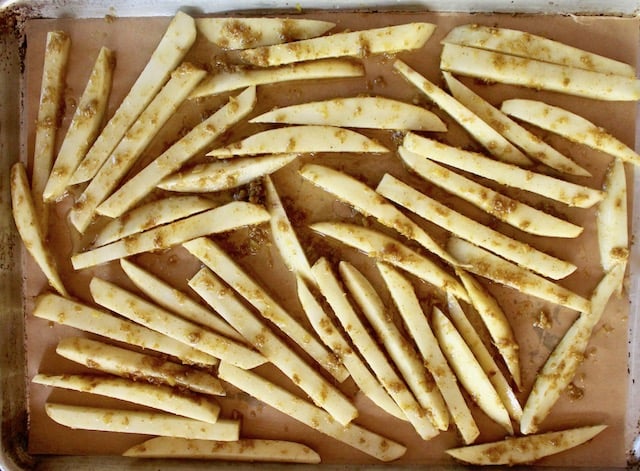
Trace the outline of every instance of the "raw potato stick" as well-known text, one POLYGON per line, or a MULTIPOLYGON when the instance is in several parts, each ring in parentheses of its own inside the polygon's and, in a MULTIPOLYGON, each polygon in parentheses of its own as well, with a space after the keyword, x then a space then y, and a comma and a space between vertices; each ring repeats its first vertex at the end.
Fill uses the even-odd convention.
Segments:
POLYGON ((624 164, 620 159, 614 159, 606 173, 603 185, 605 196, 598 208, 596 219, 596 224, 601 265, 605 272, 609 271, 617 264, 626 265, 629 255, 629 237, 627 203, 627 185, 624 164))
POLYGON ((92 178, 111 154, 127 131, 155 96, 169 78, 170 74, 182 60, 196 39, 196 30, 194 20, 188 15, 179 11, 171 21, 151 57, 131 88, 74 173, 69 184, 79 184, 92 178))
POLYGON ((400 458, 406 451, 406 447, 394 441, 379 435, 353 423, 344 426, 340 424, 328 413, 307 401, 296 396, 275 384, 268 381, 252 372, 238 369, 223 362, 218 370, 220 378, 261 401, 298 421, 377 459, 387 462, 400 458))

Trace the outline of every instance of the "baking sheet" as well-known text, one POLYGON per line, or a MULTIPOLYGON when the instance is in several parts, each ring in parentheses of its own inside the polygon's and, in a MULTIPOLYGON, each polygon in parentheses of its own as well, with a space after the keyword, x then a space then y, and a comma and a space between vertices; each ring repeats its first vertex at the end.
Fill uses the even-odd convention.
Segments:
MULTIPOLYGON (((593 371, 589 370, 589 365, 608 365, 606 379, 600 382, 603 388, 594 388, 590 381, 585 389, 585 399, 571 403, 559 403, 553 414, 557 421, 550 419, 545 423, 550 427, 584 423, 586 417, 589 421, 610 420, 616 424, 605 432, 608 436, 607 440, 594 441, 589 447, 589 456, 572 456, 563 461, 548 461, 548 464, 597 465, 604 466, 612 463, 595 460, 618 456, 616 464, 624 464, 624 440, 617 439, 624 433, 624 400, 611 394, 624 394, 624 388, 614 388, 610 391, 609 384, 626 384, 626 351, 615 332, 626 332, 624 317, 626 313, 625 302, 617 306, 610 306, 605 321, 614 329, 602 328, 596 338, 596 350, 585 366, 584 376, 585 381, 598 371, 602 371, 600 366, 594 366, 593 371), (607 444, 616 444, 618 449, 598 448, 596 443, 603 441, 607 444), (616 411, 602 410, 601 405, 615 406, 616 411)), ((39 82, 38 59, 29 59, 37 56, 38 44, 43 44, 45 30, 62 27, 76 37, 73 43, 72 54, 78 53, 87 59, 85 64, 78 63, 76 72, 68 74, 70 100, 81 91, 88 72, 88 68, 99 47, 106 42, 131 44, 132 38, 124 33, 133 33, 142 29, 136 26, 136 20, 119 19, 113 22, 95 20, 90 23, 57 20, 52 23, 40 22, 29 26, 28 36, 29 44, 27 63, 27 97, 37 97, 39 82), (84 31, 82 25, 89 25, 84 31)), ((636 20, 580 18, 573 20, 566 18, 548 18, 536 22, 538 29, 534 28, 530 17, 501 17, 499 26, 510 26, 524 28, 570 42, 579 38, 586 43, 574 41, 575 46, 583 44, 596 52, 605 53, 612 52, 611 56, 633 63, 636 56, 635 48, 624 47, 628 44, 637 44, 637 25, 636 20), (611 30, 617 31, 615 37, 611 38, 611 30), (588 35, 583 32, 588 28, 588 35)), ((634 127, 628 125, 634 121, 617 118, 633 116, 636 105, 600 104, 596 107, 589 106, 589 101, 571 98, 559 99, 555 102, 573 109, 611 130, 626 143, 633 144, 634 127), (611 118, 611 122, 602 118, 611 118)), ((36 413, 32 418, 30 447, 33 452, 60 452, 51 437, 61 437, 60 443, 77 443, 86 444, 88 449, 65 451, 73 453, 113 451, 123 444, 117 441, 105 443, 104 434, 88 434, 82 432, 81 437, 97 436, 101 439, 78 440, 75 432, 62 436, 65 431, 56 429, 50 422, 42 426, 38 436, 38 417, 36 413), (95 443, 107 448, 94 448, 95 443)), ((128 90, 127 79, 133 80, 137 74, 132 71, 141 69, 148 54, 142 54, 145 50, 150 52, 164 29, 167 19, 144 20, 144 38, 136 41, 135 56, 128 57, 126 52, 133 52, 131 48, 114 47, 118 52, 118 73, 121 88, 114 91, 112 103, 117 103, 117 94, 128 90)), ((59 364, 51 353, 56 337, 69 333, 48 326, 38 325, 37 321, 30 319, 27 325, 29 333, 29 374, 39 371, 54 372, 62 368, 73 368, 67 364, 59 364), (45 332, 44 338, 33 336, 45 332), (31 349, 32 342, 38 346, 31 349)), ((587 255, 593 253, 592 247, 583 253, 571 254, 575 262, 590 273, 586 280, 579 277, 568 279, 566 285, 585 295, 589 293, 598 279, 593 272, 597 266, 597 261, 587 255)), ((432 53, 437 44, 437 36, 431 39, 424 54, 408 54, 402 57, 433 81, 440 83, 437 66, 437 54, 432 53)), ((527 370, 536 371, 526 366, 528 360, 531 365, 538 364, 544 356, 538 345, 542 344, 551 345, 556 337, 570 321, 565 312, 557 312, 556 333, 545 333, 541 339, 532 338, 532 345, 523 344, 523 350, 536 351, 537 355, 521 358, 527 370)), ((317 200, 308 196, 318 207, 315 217, 321 218, 327 215, 347 219, 353 218, 353 214, 345 207, 326 199, 317 200)), ((506 90, 500 87, 488 87, 482 86, 478 89, 486 96, 502 96, 506 93, 512 93, 516 96, 531 96, 542 99, 543 94, 515 89, 506 90)), ((354 17, 353 22, 340 25, 355 27, 363 23, 368 27, 375 26, 377 20, 381 24, 388 24, 395 16, 387 13, 383 16, 354 17)), ((392 91, 412 94, 401 98, 412 98, 417 94, 408 87, 394 87, 393 77, 389 77, 380 88, 365 89, 371 93, 378 92, 391 95, 392 91)), ((282 172, 276 176, 276 182, 290 194, 295 196, 300 188, 299 182, 292 182, 293 168, 288 172, 282 172)), ((414 450, 424 448, 438 456, 441 448, 455 442, 455 435, 437 439, 437 443, 428 442, 428 447, 410 445, 414 450)), ((372 184, 379 176, 382 169, 394 163, 380 159, 362 176, 372 184)), ((353 461, 349 450, 329 442, 329 450, 336 453, 326 455, 329 461, 339 461, 347 457, 347 461, 353 461)), ((332 164, 348 170, 360 172, 362 160, 354 160, 349 163, 323 156, 322 163, 332 164)), ((520 303, 507 310, 520 319, 537 312, 538 306, 520 303)), ((288 432, 295 431, 295 436, 305 435, 310 440, 321 439, 311 434, 302 433, 303 429, 296 429, 294 424, 289 424, 276 414, 277 422, 283 429, 288 427, 288 432)), ((300 93, 309 99, 308 90, 295 86, 281 87, 291 94, 292 101, 298 101, 300 93)), ((266 277, 262 268, 254 263, 254 258, 249 257, 242 261, 260 275, 263 280, 272 279, 270 271, 266 277)), ((32 404, 44 400, 50 391, 35 386, 32 390, 32 404)), ((27 310, 32 296, 40 291, 42 285, 32 278, 26 297, 27 310)), ((602 156, 581 150, 579 157, 569 152, 582 162, 602 160, 602 156)), ((140 262, 157 269, 162 265, 162 257, 140 257, 140 262)), ((387 426, 381 426, 377 414, 364 418, 374 430, 387 430, 387 426)), ((569 211, 567 216, 575 221, 593 219, 582 211, 569 211)), ((597 163, 589 169, 594 173, 594 183, 601 181, 603 166, 597 163)), ((447 16, 438 16, 439 34, 444 34, 449 27, 445 19, 452 20, 447 16)), ((345 256, 361 267, 366 268, 366 262, 352 253, 344 252, 345 256)), ((164 144, 161 137, 151 148, 148 154, 152 157, 164 144)), ((486 21, 493 25, 496 21, 496 17, 473 16, 473 21, 486 21)), ((284 433, 270 425, 267 431, 256 426, 255 430, 261 433, 284 433)), ((75 294, 86 299, 86 291, 80 281, 75 294)), ((408 454, 406 459, 411 462, 425 460, 424 456, 408 454)), ((279 273, 276 254, 270 252, 269 259, 275 263, 274 273, 279 273)), ((560 247, 550 246, 549 251, 558 255, 565 255, 560 247)), ((283 276, 283 290, 292 290, 292 284, 283 276)), ((31 105, 26 123, 33 123, 34 109, 31 105)), ((399 437, 408 436, 411 432, 400 427, 397 433, 399 437)), ((519 322, 523 329, 531 330, 531 322, 519 322)), ((71 241, 63 240, 55 242, 69 248, 71 241)), ((252 407, 244 409, 245 420, 253 411, 252 407)), ((526 333, 519 330, 515 333, 519 338, 526 339, 526 333)), ((260 104, 267 110, 270 102, 267 98, 260 104)), ((339 91, 351 93, 350 84, 339 91)), ((502 290, 494 289, 499 296, 508 296, 502 290)), ((525 379, 525 384, 530 384, 532 377, 530 373, 525 379)), ((270 93, 278 93, 278 87, 273 87, 270 93)), ((558 141, 557 145, 574 148, 558 141)), ((540 248, 545 248, 541 241, 537 241, 540 248)), ((27 148, 33 144, 30 136, 27 148)), ((87 281, 89 276, 83 275, 83 282, 87 281)), ((327 92, 318 89, 317 93, 322 94, 327 92)), ((111 274, 111 269, 101 269, 111 274)), ((496 432, 490 430, 487 437, 496 432)), ((134 440, 133 436, 122 440, 134 440)), ((295 201, 304 205, 306 201, 295 201)), ((396 78, 396 84, 403 83, 396 78)), ((411 18, 419 18, 415 13, 411 18)), ((27 100, 32 105, 35 100, 27 100)), ((291 295, 285 299, 295 299, 291 295)), ((332 86, 330 92, 337 90, 332 86)), ((590 242, 584 241, 588 248, 590 242)), ((372 63, 371 68, 379 65, 372 63)), ((26 272, 31 273, 29 266, 26 272)))

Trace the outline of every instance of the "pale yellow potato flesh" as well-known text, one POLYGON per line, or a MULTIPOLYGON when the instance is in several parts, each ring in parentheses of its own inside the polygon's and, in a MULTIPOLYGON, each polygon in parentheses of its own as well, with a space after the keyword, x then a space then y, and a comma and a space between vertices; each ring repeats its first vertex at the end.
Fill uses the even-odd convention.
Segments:
POLYGON ((221 363, 219 371, 220 378, 261 401, 300 422, 320 432, 346 444, 384 462, 392 461, 401 457, 406 451, 406 447, 390 439, 384 437, 353 423, 343 426, 325 411, 305 400, 298 397, 279 386, 266 380, 255 373, 239 369, 225 363, 221 363))
POLYGON ((230 17, 226 18, 199 18, 195 20, 197 31, 209 41, 226 50, 235 50, 266 46, 297 40, 306 39, 320 36, 334 27, 335 23, 327 21, 304 19, 256 17, 230 17))
POLYGON ((345 32, 283 44, 244 50, 240 55, 241 59, 248 63, 263 67, 274 66, 296 62, 336 57, 352 56, 359 57, 372 54, 392 53, 421 48, 431 36, 437 26, 430 23, 410 23, 400 25, 357 31, 345 32))
POLYGON ((96 375, 80 375, 76 374, 58 375, 37 374, 31 381, 36 384, 72 390, 114 398, 160 410, 177 415, 213 424, 218 420, 220 407, 216 401, 209 396, 200 396, 188 395, 168 386, 144 383, 121 378, 96 375))
POLYGON ((111 90, 113 71, 115 67, 115 53, 108 48, 102 47, 95 62, 70 124, 60 148, 43 191, 43 198, 45 202, 53 202, 64 195, 69 180, 100 131, 106 112, 111 90))
POLYGON ((121 433, 130 433, 168 437, 176 437, 188 439, 194 439, 228 441, 237 441, 239 437, 240 421, 219 419, 214 423, 210 423, 165 413, 130 410, 124 410, 52 403, 46 403, 45 410, 48 416, 53 420, 58 423, 74 429, 90 430, 121 433))
POLYGON ((111 154, 125 134, 167 81, 171 73, 180 63, 196 39, 196 29, 194 19, 185 13, 179 11, 172 20, 145 67, 107 124, 89 150, 69 181, 71 185, 82 183, 92 178, 111 154))
POLYGON ((602 268, 606 272, 612 269, 614 265, 621 264, 626 265, 629 255, 629 238, 627 196, 627 184, 624 165, 620 159, 614 159, 606 173, 603 185, 605 196, 603 200, 599 205, 596 217, 596 223, 598 238, 598 245, 600 253, 600 261, 602 268))
POLYGON ((199 393, 220 396, 225 395, 225 391, 217 378, 209 373, 192 367, 165 360, 159 357, 133 351, 98 341, 80 337, 66 337, 59 342, 56 348, 56 353, 68 359, 94 369, 115 375, 140 381, 147 381, 151 383, 182 387, 199 393))

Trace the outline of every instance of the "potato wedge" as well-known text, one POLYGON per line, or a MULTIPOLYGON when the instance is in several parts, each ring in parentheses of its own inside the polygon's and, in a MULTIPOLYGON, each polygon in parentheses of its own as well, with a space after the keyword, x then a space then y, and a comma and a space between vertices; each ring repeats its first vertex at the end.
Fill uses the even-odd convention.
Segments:
POLYGON ((97 137, 104 120, 111 90, 113 71, 115 67, 115 54, 109 49, 102 46, 89 77, 59 151, 43 191, 44 202, 51 202, 63 196, 69 180, 90 147, 97 137))
POLYGON ((624 267, 616 264, 603 278, 593 292, 591 299, 592 311, 581 313, 564 335, 551 354, 538 374, 524 407, 521 423, 521 433, 528 434, 536 432, 555 404, 560 395, 567 387, 572 380, 579 366, 584 360, 584 355, 594 327, 599 321, 611 296, 620 284, 624 275, 624 267))
POLYGON ((266 362, 264 357, 255 351, 177 316, 110 282, 94 277, 91 281, 89 286, 92 297, 96 303, 144 326, 168 336, 215 357, 229 362, 241 368, 248 369, 254 368, 266 362))
POLYGON ((32 378, 32 383, 48 386, 89 393, 117 399, 149 407, 185 417, 213 424, 218 420, 220 407, 214 399, 204 396, 196 397, 182 393, 172 387, 138 382, 122 378, 93 375, 68 374, 64 375, 49 375, 39 373, 32 378))
POLYGON ((204 212, 152 229, 136 234, 103 246, 73 255, 71 259, 73 267, 77 270, 140 253, 162 249, 166 249, 192 239, 209 234, 223 232, 245 226, 267 222, 269 218, 269 214, 263 207, 249 203, 234 201, 204 212))
POLYGON ((492 354, 487 348, 460 305, 457 299, 451 295, 447 295, 447 304, 449 317, 478 362, 489 378, 499 396, 513 421, 519 422, 522 416, 522 408, 517 397, 511 387, 501 370, 497 365, 492 354))
POLYGON ((526 155, 560 172, 580 176, 591 176, 590 172, 559 152, 554 148, 510 118, 504 113, 477 94, 448 72, 443 72, 443 76, 452 95, 460 102, 515 145, 524 151, 526 155))
POLYGON ((117 341, 173 356, 188 364, 195 364, 211 368, 219 363, 218 359, 167 336, 104 311, 93 308, 55 294, 44 294, 37 298, 33 316, 99 335, 117 341))
POLYGON ((322 222, 311 224, 310 228, 323 235, 337 240, 366 254, 374 259, 392 264, 430 283, 446 292, 451 292, 461 299, 468 300, 467 293, 457 279, 427 258, 410 249, 393 238, 374 230, 348 223, 334 222, 322 222))
POLYGON ((458 260, 459 264, 469 271, 475 274, 516 289, 524 293, 582 312, 589 312, 591 308, 589 300, 561 286, 512 263, 459 238, 453 237, 449 240, 447 248, 451 255, 458 260))
POLYGON ((166 437, 178 437, 188 439, 194 439, 228 441, 237 441, 239 437, 240 421, 219 419, 214 424, 164 413, 130 410, 124 410, 52 403, 45 403, 45 410, 48 416, 56 422, 74 429, 92 430, 110 432, 155 435, 166 437))
POLYGON ((316 37, 322 35, 334 27, 335 23, 325 21, 306 19, 251 17, 229 17, 225 18, 196 18, 197 31, 209 41, 221 48, 227 50, 234 50, 273 45, 291 41, 316 37))
POLYGON ((45 244, 43 233, 40 223, 42 220, 36 211, 24 164, 17 161, 11 168, 10 177, 11 206, 14 221, 21 239, 25 247, 45 275, 50 285, 59 293, 64 296, 69 296, 59 274, 56 262, 51 252, 45 244))
POLYGON ((500 425, 511 435, 513 434, 513 427, 510 420, 509 415, 495 389, 486 374, 469 348, 452 323, 439 308, 433 307, 432 326, 440 346, 461 384, 484 413, 494 421, 500 425))
POLYGON ((464 46, 444 44, 442 50, 440 64, 441 69, 456 74, 474 77, 483 80, 521 86, 541 90, 547 90, 599 100, 620 101, 635 101, 640 99, 640 80, 632 78, 594 72, 569 66, 562 65, 464 46))
POLYGON ((188 242, 183 245, 189 252, 200 260, 252 305, 264 317, 273 323, 285 334, 314 359, 340 383, 348 377, 348 372, 322 344, 318 339, 314 336, 298 321, 289 313, 264 289, 259 285, 236 264, 232 257, 211 240, 206 238, 200 238, 188 242))
POLYGON ((184 63, 173 72, 170 80, 154 98, 149 105, 138 118, 112 152, 109 159, 102 165, 83 192, 76 200, 69 216, 70 221, 79 232, 83 233, 94 218, 97 208, 111 193, 137 160, 144 150, 164 124, 175 112, 180 104, 185 100, 189 93, 204 76, 207 72, 188 63, 184 63))
POLYGON ((564 278, 576 270, 576 265, 558 259, 517 240, 513 239, 474 220, 448 207, 407 185, 389 174, 385 174, 376 189, 379 194, 404 207, 423 218, 430 221, 460 237, 531 270, 553 279, 564 278))
POLYGON ((145 441, 126 450, 122 456, 145 458, 176 458, 187 459, 262 462, 293 463, 301 463, 316 464, 320 462, 320 455, 305 445, 291 441, 256 439, 242 439, 230 442, 192 439, 157 437, 145 441))
POLYGON ((541 236, 571 238, 577 237, 584 231, 582 227, 551 215, 519 201, 508 197, 444 167, 423 156, 410 151, 402 146, 398 149, 401 158, 410 168, 429 181, 480 208, 502 221, 526 232, 541 236))
POLYGON ((194 19, 179 10, 172 20, 145 67, 138 77, 125 98, 91 147, 86 155, 72 176, 69 184, 79 184, 92 178, 111 154, 130 127, 156 95, 168 79, 171 73, 182 60, 196 39, 196 29, 194 19))
POLYGON ((463 462, 476 465, 508 465, 529 464, 542 458, 581 445, 594 437, 605 429, 607 425, 597 425, 578 428, 523 437, 509 437, 502 441, 446 450, 446 453, 463 462))
POLYGON ((337 170, 328 167, 315 164, 305 164, 299 172, 301 176, 355 208, 367 216, 373 216, 381 223, 394 229, 406 237, 414 240, 421 244, 424 248, 448 262, 453 263, 451 258, 437 242, 419 226, 365 184, 355 178, 337 170))
POLYGON ((96 208, 98 213, 111 217, 118 217, 146 196, 165 178, 178 169, 193 156, 207 147, 219 136, 244 117, 252 110, 256 102, 256 92, 253 86, 234 97, 230 98, 229 102, 195 127, 137 174, 126 182, 96 208))
POLYGON ((295 62, 345 56, 365 57, 372 54, 393 53, 401 51, 421 48, 431 36, 435 29, 435 25, 428 23, 410 23, 401 25, 349 32, 343 32, 330 35, 282 44, 245 50, 240 53, 241 59, 248 63, 262 67, 273 66, 295 62))
POLYGON ((339 271, 342 279, 349 293, 367 319, 411 391, 418 402, 438 429, 444 431, 449 428, 449 414, 442 396, 431 375, 425 367, 415 349, 406 341, 398 328, 392 321, 382 300, 367 278, 351 264, 343 261, 339 265, 339 271))
POLYGON ((440 163, 480 176, 493 180, 500 184, 524 190, 572 206, 584 208, 589 208, 602 200, 603 195, 601 191, 542 174, 523 169, 517 166, 495 160, 476 153, 467 151, 440 143, 432 139, 422 137, 412 133, 408 133, 403 140, 403 146, 410 151, 440 163))
POLYGON ((329 126, 310 126, 292 126, 272 129, 256 133, 240 141, 233 143, 228 146, 212 150, 206 155, 221 158, 260 154, 297 153, 342 152, 371 153, 383 153, 389 150, 368 137, 348 129, 329 126))
POLYGON ((606 173, 603 185, 605 196, 598 208, 596 223, 601 264, 604 271, 609 271, 616 264, 626 265, 629 255, 629 236, 627 206, 627 186, 624 165, 620 160, 614 159, 606 173))
POLYGON ((214 192, 242 186, 256 179, 272 173, 285 166, 297 158, 298 154, 287 153, 283 154, 267 155, 256 157, 237 158, 226 160, 218 160, 208 163, 199 164, 189 169, 184 170, 164 178, 157 186, 162 189, 170 191, 189 192, 199 193, 204 192, 214 192))
POLYGON ((135 234, 211 209, 216 205, 210 200, 195 196, 178 196, 169 197, 147 203, 138 207, 111 221, 102 228, 96 237, 92 245, 94 247, 99 247, 131 235, 135 234))
POLYGON ((242 343, 246 343, 245 339, 218 314, 210 310, 152 274, 124 258, 119 260, 121 267, 131 281, 135 284, 137 288, 158 305, 179 315, 184 318, 206 327, 224 336, 242 343))
POLYGON ((397 60, 394 64, 394 69, 401 73, 405 78, 448 114, 488 151, 499 160, 519 165, 529 166, 533 163, 516 147, 488 124, 454 98, 428 80, 401 60, 397 60))
POLYGON ((447 130, 446 126, 437 115, 422 107, 379 96, 359 97, 336 98, 320 101, 300 104, 279 108, 262 114, 249 121, 253 123, 277 123, 311 125, 323 125, 361 128, 442 132, 447 130))
POLYGON ((396 372, 379 345, 369 332, 355 311, 326 259, 320 258, 312 267, 316 282, 321 293, 325 298, 348 336, 378 379, 415 429, 419 436, 426 441, 440 434, 427 413, 416 400, 404 382, 396 372))
POLYGON ((632 149, 617 139, 605 130, 586 119, 572 112, 559 107, 535 100, 511 99, 502 103, 501 110, 508 115, 557 134, 576 143, 583 144, 592 148, 611 155, 629 163, 640 165, 640 156, 632 149))
POLYGON ((312 326, 318 335, 343 364, 358 387, 373 403, 391 415, 402 420, 406 420, 405 416, 377 379, 369 370, 365 364, 351 347, 307 286, 307 282, 298 274, 297 278, 297 290, 298 298, 312 326))
POLYGON ((465 444, 473 443, 479 435, 479 429, 461 393, 457 380, 441 350, 428 322, 411 283, 401 274, 389 265, 384 263, 378 263, 377 266, 382 276, 394 302, 411 336, 415 342, 421 354, 425 366, 433 376, 449 411, 451 418, 456 426, 465 444))
POLYGON ((344 426, 338 423, 331 415, 311 403, 296 396, 277 385, 272 383, 252 372, 239 369, 222 362, 219 369, 220 378, 268 405, 318 431, 384 462, 395 460, 402 456, 407 450, 404 446, 390 439, 383 437, 360 426, 352 423, 344 426))
POLYGON ((313 80, 339 78, 360 77, 364 75, 364 68, 361 64, 342 59, 326 59, 307 62, 295 63, 278 67, 260 68, 256 69, 248 68, 240 68, 230 71, 221 71, 208 75, 191 94, 189 98, 198 98, 222 93, 245 87, 274 84, 284 82, 303 80, 313 80))
POLYGON ((468 24, 458 26, 450 30, 441 42, 473 47, 504 53, 516 56, 588 70, 596 72, 635 78, 636 74, 634 67, 625 63, 534 34, 513 29, 492 27, 476 24, 468 24))
POLYGON ((204 394, 223 396, 225 392, 219 380, 209 373, 187 366, 164 360, 159 357, 137 352, 97 341, 80 337, 68 337, 60 340, 56 348, 56 353, 63 357, 93 369, 130 379, 146 381, 155 384, 165 384, 169 386, 177 386, 204 394))
POLYGON ((205 267, 190 279, 189 284, 197 293, 224 317, 235 328, 240 332, 271 362, 294 383, 302 389, 316 404, 324 409, 338 422, 343 425, 347 425, 358 415, 358 411, 344 394, 320 374, 315 367, 307 363, 266 325, 261 321, 232 294, 229 289, 212 271, 205 267))

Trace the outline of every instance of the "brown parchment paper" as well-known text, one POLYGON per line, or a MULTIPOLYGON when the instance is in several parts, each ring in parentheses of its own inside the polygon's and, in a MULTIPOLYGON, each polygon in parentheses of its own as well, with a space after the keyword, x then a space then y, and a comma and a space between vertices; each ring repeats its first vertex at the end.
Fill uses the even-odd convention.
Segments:
MULTIPOLYGON (((379 155, 320 155, 302 157, 272 176, 290 214, 295 214, 296 229, 312 263, 322 254, 334 262, 345 258, 367 273, 389 307, 391 303, 371 262, 364 255, 313 234, 306 226, 320 220, 341 220, 378 225, 302 180, 295 171, 309 160, 343 170, 375 187, 384 172, 389 172, 455 208, 506 233, 579 266, 578 270, 560 284, 588 297, 602 275, 595 236, 595 209, 574 209, 513 190, 501 190, 584 226, 584 234, 574 240, 548 239, 527 235, 500 223, 406 172, 395 153, 379 155)), ((608 429, 587 445, 541 461, 542 466, 621 466, 625 464, 624 436, 625 422, 628 292, 621 297, 612 300, 594 334, 585 359, 576 376, 572 395, 565 392, 541 427, 542 431, 600 423, 608 424, 608 429)), ((114 49, 117 61, 109 110, 110 117, 148 59, 168 24, 169 18, 110 18, 89 20, 33 20, 27 24, 27 51, 25 71, 24 162, 31 162, 46 31, 62 29, 73 39, 65 95, 66 112, 60 125, 59 145, 101 45, 114 49)), ((423 49, 396 55, 435 83, 444 84, 438 68, 441 38, 455 25, 471 22, 522 29, 630 63, 637 61, 638 20, 629 18, 466 14, 440 14, 432 12, 347 13, 337 12, 310 12, 304 16, 337 22, 336 30, 359 29, 416 21, 436 22, 439 28, 423 49)), ((419 103, 437 112, 449 126, 449 132, 439 136, 448 143, 479 149, 462 129, 392 70, 393 56, 365 57, 366 78, 275 84, 258 88, 258 103, 250 118, 276 106, 325 98, 363 94, 380 95, 419 103)), ((29 384, 29 450, 34 453, 73 454, 118 454, 148 437, 72 430, 56 424, 44 414, 44 401, 135 407, 121 402, 29 384)), ((519 342, 524 385, 518 396, 524 405, 537 371, 577 314, 482 280, 504 308, 519 342), (552 321, 548 328, 535 327, 541 311, 552 321)), ((304 442, 320 452, 324 463, 371 463, 375 460, 296 422, 230 387, 227 397, 220 400, 226 417, 241 417, 243 437, 286 438, 304 442)), ((241 231, 216 237, 257 280, 296 317, 305 320, 297 300, 293 276, 287 271, 271 241, 267 226, 251 232, 241 231), (259 236, 267 244, 250 244, 248 240, 259 236)), ((635 131, 635 104, 597 101, 463 79, 471 87, 495 104, 512 97, 534 98, 569 108, 607 129, 624 142, 633 147, 635 131)), ((87 370, 55 355, 55 345, 64 336, 86 334, 32 317, 34 297, 49 288, 30 258, 26 256, 23 274, 27 325, 28 382, 37 372, 54 374, 87 370)), ((462 444, 453 428, 432 440, 423 442, 408 424, 392 419, 359 394, 349 380, 339 387, 352 397, 360 412, 357 422, 409 447, 401 464, 452 464, 442 450, 462 444)), ((66 217, 75 192, 52 207, 49 245, 55 252, 64 281, 75 298, 91 304, 87 283, 95 275, 106 277, 133 289, 115 263, 77 272, 70 267, 69 256, 87 246, 101 220, 82 238, 71 230, 66 217)), ((224 103, 229 94, 185 103, 147 149, 133 173, 174 141, 181 130, 194 124, 224 103)), ((179 248, 165 252, 135 256, 132 260, 188 292, 186 281, 200 265, 183 250, 179 248)), ((537 130, 538 134, 592 172, 592 178, 566 178, 599 189, 610 157, 537 130)), ((204 66, 214 63, 221 53, 200 37, 186 59, 204 66)), ((503 432, 474 408, 482 433, 477 443, 503 438, 503 432)), ((232 142, 267 126, 242 124, 217 141, 216 146, 232 142)), ((433 304, 441 304, 440 294, 413 278, 427 313, 433 304)), ((361 131, 394 149, 399 136, 389 132, 361 131)), ((299 390, 268 365, 258 371, 299 394, 299 390)), ((441 242, 447 235, 416 217, 441 242)), ((240 196, 237 190, 216 196, 221 199, 240 196)), ((471 318, 474 314, 469 306, 464 306, 471 318)))

